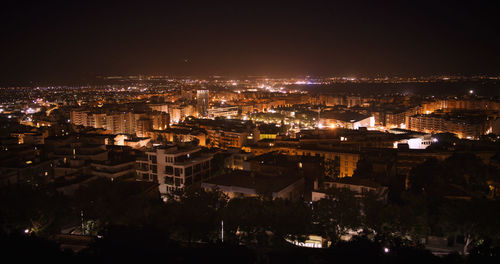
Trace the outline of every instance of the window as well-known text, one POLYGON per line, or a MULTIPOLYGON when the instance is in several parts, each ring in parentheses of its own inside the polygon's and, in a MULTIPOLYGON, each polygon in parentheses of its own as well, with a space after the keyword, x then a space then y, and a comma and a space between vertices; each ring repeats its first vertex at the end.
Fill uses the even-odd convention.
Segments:
POLYGON ((169 175, 172 175, 174 172, 174 170, 172 166, 166 166, 165 169, 165 173, 169 175))
POLYGON ((180 186, 181 185, 181 181, 180 180, 182 179, 178 178, 175 178, 174 183, 175 181, 175 186, 180 186))
POLYGON ((192 178, 190 177, 186 177, 185 180, 185 185, 188 185, 192 184, 192 178))
POLYGON ((185 169, 185 175, 188 176, 192 175, 193 169, 192 167, 188 167, 186 168, 185 169))
POLYGON ((153 155, 150 155, 149 158, 152 162, 154 164, 158 163, 157 162, 157 157, 153 155))
POLYGON ((182 173, 182 168, 175 168, 175 176, 180 176, 182 173))
POLYGON ((146 173, 142 174, 143 181, 144 180, 149 180, 149 174, 147 173, 146 173))
POLYGON ((208 169, 209 167, 209 161, 205 161, 203 164, 203 169, 208 169))
POLYGON ((194 167, 194 173, 200 172, 201 169, 201 165, 200 164, 196 164, 194 167))
POLYGON ((165 177, 165 184, 172 185, 173 185, 174 179, 173 181, 173 177, 167 177, 169 176, 165 177))
POLYGON ((195 174, 193 180, 195 182, 197 182, 201 181, 201 174, 197 173, 199 174, 195 174))
POLYGON ((157 165, 150 165, 150 169, 153 173, 157 173, 157 165))

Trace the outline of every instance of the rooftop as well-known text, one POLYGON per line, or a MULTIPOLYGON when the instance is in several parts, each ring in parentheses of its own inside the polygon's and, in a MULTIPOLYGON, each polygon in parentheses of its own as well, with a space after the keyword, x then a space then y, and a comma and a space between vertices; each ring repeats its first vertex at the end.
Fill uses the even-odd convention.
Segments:
POLYGON ((210 179, 204 182, 211 184, 222 186, 230 186, 247 188, 257 190, 265 189, 274 192, 278 192, 290 185, 298 181, 300 177, 296 175, 287 175, 270 177, 261 175, 253 172, 236 170, 222 176, 210 179))
POLYGON ((334 119, 343 121, 348 122, 356 122, 370 117, 371 116, 361 114, 356 112, 344 111, 326 111, 320 113, 320 118, 325 119, 334 119))

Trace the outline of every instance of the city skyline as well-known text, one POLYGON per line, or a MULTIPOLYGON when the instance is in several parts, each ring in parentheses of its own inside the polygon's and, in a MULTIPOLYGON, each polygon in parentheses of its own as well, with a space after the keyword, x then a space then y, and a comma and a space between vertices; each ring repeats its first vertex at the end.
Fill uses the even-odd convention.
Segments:
POLYGON ((0 8, 0 209, 0 247, 6 259, 37 258, 98 261, 158 258, 169 263, 433 263, 500 263, 500 42, 498 10, 492 1, 312 1, 292 2, 264 1, 202 2, 186 1, 9 1, 0 8))

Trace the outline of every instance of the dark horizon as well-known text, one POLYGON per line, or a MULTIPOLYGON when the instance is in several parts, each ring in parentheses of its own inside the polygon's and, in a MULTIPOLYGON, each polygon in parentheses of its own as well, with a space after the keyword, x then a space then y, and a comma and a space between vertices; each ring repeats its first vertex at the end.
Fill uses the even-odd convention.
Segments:
POLYGON ((116 1, 101 2, 73 1, 52 1, 48 3, 28 2, 9 3, 1 10, 2 30, 0 74, 0 85, 44 81, 62 82, 83 80, 99 76, 143 74, 147 75, 236 76, 256 75, 275 76, 386 76, 424 76, 446 74, 500 74, 500 38, 496 31, 499 25, 496 15, 498 9, 489 1, 477 1, 465 4, 452 1, 396 2, 375 3, 358 1, 353 2, 275 3, 258 2, 233 4, 221 3, 132 3, 116 1))

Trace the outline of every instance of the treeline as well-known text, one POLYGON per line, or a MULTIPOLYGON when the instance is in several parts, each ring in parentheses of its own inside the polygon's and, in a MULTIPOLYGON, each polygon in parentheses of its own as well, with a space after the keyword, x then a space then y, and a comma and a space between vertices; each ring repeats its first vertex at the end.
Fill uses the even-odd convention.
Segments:
MULTIPOLYGON (((355 241, 362 241, 390 249, 403 248, 422 248, 425 238, 431 235, 449 237, 451 241, 463 242, 463 252, 479 255, 497 255, 500 242, 500 205, 498 201, 482 198, 475 198, 471 200, 456 200, 440 199, 423 194, 408 192, 402 195, 400 201, 387 204, 370 192, 361 198, 346 189, 330 189, 325 198, 314 203, 277 199, 273 200, 263 197, 229 199, 220 191, 189 190, 177 200, 171 199, 166 204, 156 198, 145 195, 131 195, 131 182, 112 181, 102 180, 96 181, 81 189, 71 198, 53 192, 18 186, 3 189, 0 195, 0 223, 3 236, 26 234, 49 238, 69 226, 80 226, 83 219, 84 233, 101 237, 91 249, 91 254, 97 254, 104 240, 116 247, 116 240, 127 241, 129 230, 139 230, 132 235, 152 233, 166 245, 178 245, 186 247, 198 247, 222 243, 222 228, 224 245, 238 247, 242 246, 256 248, 286 248, 292 245, 285 240, 305 241, 308 235, 315 234, 325 238, 325 247, 329 241, 334 249, 344 244, 342 238, 353 234, 355 241), (128 230, 119 233, 115 230, 128 230)), ((140 247, 148 244, 144 242, 135 246, 140 247)))

